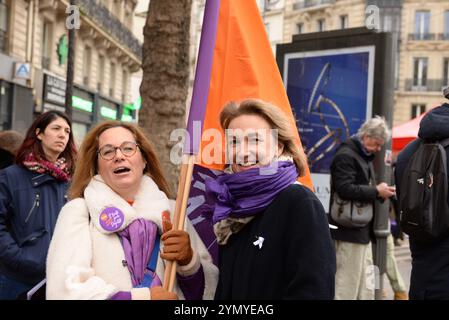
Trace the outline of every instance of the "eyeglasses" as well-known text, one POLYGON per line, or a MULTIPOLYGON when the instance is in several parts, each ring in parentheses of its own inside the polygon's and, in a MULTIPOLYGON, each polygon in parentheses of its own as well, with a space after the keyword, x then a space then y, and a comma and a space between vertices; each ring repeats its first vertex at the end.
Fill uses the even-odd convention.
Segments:
POLYGON ((124 156, 129 157, 133 156, 136 152, 138 147, 137 143, 129 141, 124 141, 119 147, 115 147, 111 145, 106 145, 101 148, 98 150, 98 154, 105 160, 111 160, 116 156, 116 152, 119 148, 121 152, 124 156))

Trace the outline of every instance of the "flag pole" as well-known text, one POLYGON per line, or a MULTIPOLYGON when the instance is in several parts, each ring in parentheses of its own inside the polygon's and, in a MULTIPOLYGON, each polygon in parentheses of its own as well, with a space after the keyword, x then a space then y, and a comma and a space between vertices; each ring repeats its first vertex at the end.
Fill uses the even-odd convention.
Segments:
MULTIPOLYGON (((174 230, 183 230, 186 216, 186 211, 195 161, 199 149, 205 112, 208 96, 217 29, 220 4, 220 0, 206 0, 200 44, 190 110, 187 125, 187 135, 183 151, 183 159, 181 168, 173 221, 173 226, 174 230), (199 137, 195 136, 194 123, 199 121, 201 125, 201 129, 199 133, 199 137)), ((167 291, 173 291, 176 275, 177 262, 167 261, 165 270, 163 286, 167 291)))
MULTIPOLYGON (((182 186, 180 182, 178 189, 178 195, 175 207, 174 223, 173 228, 176 230, 183 230, 186 216, 186 212, 187 206, 190 190, 191 183, 195 161, 196 156, 192 154, 184 155, 186 163, 183 162, 181 170, 183 175, 180 177, 182 181, 182 186)), ((173 261, 168 261, 167 267, 165 271, 164 280, 164 284, 165 288, 169 291, 173 291, 176 274, 176 270, 177 264, 172 262, 173 261)))
MULTIPOLYGON (((183 160, 181 165, 180 176, 178 184, 178 189, 176 199, 175 209, 173 221, 174 221, 173 228, 176 229, 175 223, 177 224, 180 214, 181 208, 181 201, 185 188, 185 183, 187 175, 187 164, 186 159, 184 154, 183 156, 183 160)), ((173 267, 174 263, 171 261, 166 261, 164 277, 163 285, 164 289, 169 291, 173 291, 169 289, 169 285, 173 267)))

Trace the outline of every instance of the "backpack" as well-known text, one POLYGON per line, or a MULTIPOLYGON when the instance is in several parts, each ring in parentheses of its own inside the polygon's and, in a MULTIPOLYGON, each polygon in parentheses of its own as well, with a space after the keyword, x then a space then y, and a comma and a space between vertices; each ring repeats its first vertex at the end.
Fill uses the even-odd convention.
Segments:
POLYGON ((445 149, 449 144, 449 138, 438 142, 429 142, 421 141, 419 146, 409 161, 404 172, 401 183, 402 187, 400 195, 400 222, 404 232, 418 242, 427 243, 440 239, 449 234, 449 216, 448 193, 447 162, 445 149))

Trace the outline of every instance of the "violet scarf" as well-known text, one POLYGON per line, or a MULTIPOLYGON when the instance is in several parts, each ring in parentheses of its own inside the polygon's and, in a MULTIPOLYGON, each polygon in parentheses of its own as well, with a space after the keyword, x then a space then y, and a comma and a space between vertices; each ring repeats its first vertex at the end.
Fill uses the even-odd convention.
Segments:
POLYGON ((290 161, 279 161, 274 163, 270 166, 250 169, 242 172, 222 175, 214 179, 209 179, 205 181, 207 197, 212 198, 214 205, 212 209, 213 213, 212 220, 214 224, 229 217, 242 218, 253 216, 265 210, 276 197, 279 193, 296 181, 298 174, 295 164, 290 161))

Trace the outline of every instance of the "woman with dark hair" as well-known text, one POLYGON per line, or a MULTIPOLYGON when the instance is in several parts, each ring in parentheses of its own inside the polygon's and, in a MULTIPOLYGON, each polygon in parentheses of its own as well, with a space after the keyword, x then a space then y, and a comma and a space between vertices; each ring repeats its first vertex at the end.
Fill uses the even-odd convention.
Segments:
POLYGON ((59 212, 67 200, 66 193, 73 170, 76 154, 76 149, 71 129, 71 123, 67 115, 58 111, 49 111, 40 115, 33 123, 29 129, 23 142, 17 153, 15 164, 5 169, 0 171, 0 299, 15 299, 22 293, 30 289, 45 277, 45 273, 47 252, 59 212))

